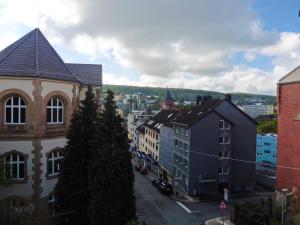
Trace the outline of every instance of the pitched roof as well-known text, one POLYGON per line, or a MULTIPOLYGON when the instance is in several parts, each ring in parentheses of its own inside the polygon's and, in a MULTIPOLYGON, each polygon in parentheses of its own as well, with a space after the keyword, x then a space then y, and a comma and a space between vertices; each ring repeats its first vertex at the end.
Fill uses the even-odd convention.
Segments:
POLYGON ((102 76, 102 70, 101 65, 79 64, 68 64, 67 66, 39 29, 36 28, 7 47, 0 52, 0 76, 11 76, 20 77, 43 78, 75 82, 78 82, 82 84, 101 85, 102 76))
POLYGON ((189 110, 186 110, 176 116, 173 120, 173 122, 183 124, 189 126, 193 124, 193 123, 197 121, 211 111, 224 100, 218 99, 209 99, 211 100, 207 100, 206 102, 199 106, 197 106, 189 110))
POLYGON ((159 132, 161 126, 165 123, 173 119, 179 112, 178 110, 163 110, 160 112, 155 116, 147 122, 144 125, 144 126, 154 130, 158 132, 159 132))
POLYGON ((169 91, 169 90, 168 88, 166 92, 165 99, 163 100, 168 101, 174 101, 169 91))
POLYGON ((77 78, 80 82, 81 84, 86 85, 102 85, 102 65, 96 64, 82 64, 66 63, 66 64, 69 69, 77 78))
POLYGON ((280 85, 282 83, 289 83, 300 82, 300 66, 297 67, 290 72, 285 76, 279 80, 280 85))

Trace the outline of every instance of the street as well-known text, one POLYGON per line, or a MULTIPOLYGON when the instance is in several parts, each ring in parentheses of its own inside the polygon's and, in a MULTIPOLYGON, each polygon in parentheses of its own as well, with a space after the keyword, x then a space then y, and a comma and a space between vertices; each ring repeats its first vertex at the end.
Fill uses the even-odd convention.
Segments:
POLYGON ((200 202, 195 203, 179 202, 168 196, 162 194, 152 185, 150 180, 144 176, 136 172, 135 173, 135 192, 137 200, 137 215, 145 221, 147 225, 201 225, 204 221, 220 216, 220 213, 217 202, 199 203, 200 202))

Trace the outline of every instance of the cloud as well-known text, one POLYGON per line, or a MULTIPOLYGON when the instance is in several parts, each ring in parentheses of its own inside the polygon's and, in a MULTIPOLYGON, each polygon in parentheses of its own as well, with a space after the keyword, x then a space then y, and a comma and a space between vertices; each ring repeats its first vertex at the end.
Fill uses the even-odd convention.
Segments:
POLYGON ((125 75, 104 74, 104 81, 121 84, 121 83, 141 85, 179 87, 225 91, 241 91, 267 93, 275 93, 277 78, 299 62, 299 41, 296 33, 281 33, 265 30, 258 15, 251 7, 253 0, 228 0, 224 1, 214 0, 161 0, 124 0, 120 1, 112 0, 68 0, 64 1, 54 0, 50 1, 44 0, 0 0, 0 4, 4 6, 0 13, 0 17, 31 27, 40 26, 51 42, 73 49, 95 61, 104 57, 125 67, 133 68, 142 74, 139 81, 132 81, 125 75), (257 61, 257 56, 261 55, 271 58, 274 67, 270 72, 243 65, 229 65, 229 57, 238 52, 242 52, 247 63, 257 61))

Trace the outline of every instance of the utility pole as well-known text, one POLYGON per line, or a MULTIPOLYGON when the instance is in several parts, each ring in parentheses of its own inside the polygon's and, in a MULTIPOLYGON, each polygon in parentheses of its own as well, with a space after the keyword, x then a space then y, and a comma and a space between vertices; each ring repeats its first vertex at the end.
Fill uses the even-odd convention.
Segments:
POLYGON ((284 225, 284 214, 286 202, 285 200, 287 191, 289 190, 287 189, 281 189, 281 214, 282 212, 281 219, 281 225, 284 225))

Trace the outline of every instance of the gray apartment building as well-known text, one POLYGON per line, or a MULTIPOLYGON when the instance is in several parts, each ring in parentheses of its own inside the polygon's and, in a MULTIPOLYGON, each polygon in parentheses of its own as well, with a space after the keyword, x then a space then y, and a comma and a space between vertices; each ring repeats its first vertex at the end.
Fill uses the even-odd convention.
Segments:
POLYGON ((176 116, 172 121, 174 133, 174 152, 173 156, 174 178, 175 189, 189 195, 215 194, 223 192, 223 188, 228 188, 230 192, 253 191, 255 183, 255 165, 250 163, 246 163, 239 160, 255 161, 256 153, 256 122, 232 103, 230 95, 228 95, 223 99, 208 99, 190 110, 183 111, 176 116))
POLYGON ((171 180, 174 174, 173 160, 174 142, 174 132, 172 123, 168 120, 160 129, 160 133, 159 152, 159 164, 161 168, 161 172, 164 169, 170 179, 171 180))

